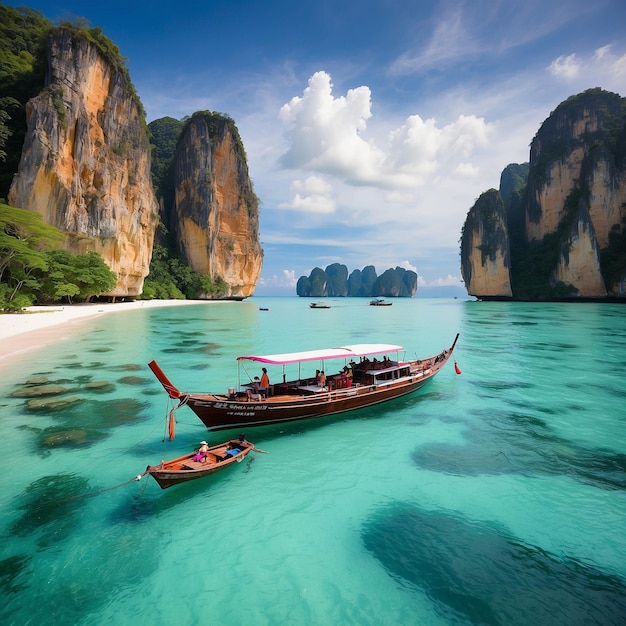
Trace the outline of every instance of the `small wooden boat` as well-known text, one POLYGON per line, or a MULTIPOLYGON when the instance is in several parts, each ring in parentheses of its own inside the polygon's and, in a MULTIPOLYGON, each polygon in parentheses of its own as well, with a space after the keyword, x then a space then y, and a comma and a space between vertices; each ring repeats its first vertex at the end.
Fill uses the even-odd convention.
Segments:
POLYGON ((320 303, 312 302, 314 303, 310 303, 310 308, 317 309, 328 309, 332 308, 328 305, 320 303))
POLYGON ((193 452, 169 461, 161 461, 160 465, 147 467, 144 473, 153 477, 163 490, 178 484, 205 477, 223 470, 235 463, 242 461, 246 455, 254 449, 254 445, 241 437, 209 448, 204 461, 193 459, 198 456, 198 452, 193 452))
POLYGON ((268 311, 271 310, 267 307, 259 307, 259 310, 262 311, 268 311))
POLYGON ((383 299, 377 298, 379 299, 374 299, 369 302, 370 306, 390 306, 393 304, 392 303, 383 299))
POLYGON ((240 356, 237 360, 239 366, 244 361, 243 369, 246 376, 245 361, 252 361, 266 365, 282 365, 282 375, 270 373, 270 380, 282 379, 281 383, 270 385, 268 397, 254 398, 247 393, 251 383, 241 382, 242 372, 240 367, 238 376, 239 388, 229 387, 227 393, 196 392, 182 392, 172 383, 153 359, 148 365, 171 398, 179 401, 178 408, 188 405, 210 431, 276 424, 290 421, 320 418, 378 404, 416 391, 430 381, 445 365, 452 354, 458 339, 458 333, 450 348, 427 358, 404 360, 404 347, 387 344, 362 344, 292 353, 257 356, 240 356), (310 375, 315 366, 326 372, 326 384, 322 386, 310 375), (287 378, 286 366, 298 370, 287 378), (381 360, 372 355, 386 355, 381 360), (301 371, 302 366, 307 368, 308 372, 301 371))

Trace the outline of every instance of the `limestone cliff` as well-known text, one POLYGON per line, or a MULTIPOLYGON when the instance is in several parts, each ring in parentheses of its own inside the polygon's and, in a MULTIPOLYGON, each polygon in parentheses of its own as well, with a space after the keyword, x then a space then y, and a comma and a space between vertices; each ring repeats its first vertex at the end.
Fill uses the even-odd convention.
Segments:
POLYGON ((623 167, 615 167, 619 138, 618 132, 624 128, 625 99, 613 94, 596 90, 589 90, 562 103, 542 125, 531 145, 530 167, 526 226, 528 241, 541 239, 545 234, 556 231, 568 212, 568 197, 584 194, 600 248, 607 247, 610 229, 616 224, 621 226, 626 214, 626 172, 623 167))
POLYGON ((27 130, 19 167, 9 193, 9 201, 12 205, 41 213, 45 221, 65 232, 65 248, 73 253, 98 252, 119 278, 110 296, 133 297, 141 293, 144 278, 148 274, 158 210, 150 178, 150 152, 142 107, 135 96, 126 71, 104 56, 97 44, 102 34, 95 28, 95 40, 89 41, 80 30, 62 27, 51 31, 47 48, 47 70, 44 90, 27 104, 27 130))
MULTIPOLYGON (((626 276, 626 98, 598 89, 591 89, 562 103, 542 125, 532 143, 526 184, 517 191, 515 201, 504 200, 504 211, 491 219, 476 220, 476 207, 472 208, 465 223, 461 249, 462 271, 469 294, 487 298, 498 296, 509 281, 512 298, 529 300, 625 298, 626 276), (511 252, 507 263, 506 246, 511 252), (484 251, 489 251, 487 263, 484 251)), ((501 178, 501 196, 505 195, 501 178)))
POLYGON ((179 140, 175 157, 175 201, 170 222, 175 235, 178 247, 192 269, 199 273, 208 275, 213 281, 221 279, 229 285, 225 297, 239 299, 252 295, 261 271, 263 255, 259 239, 258 202, 252 188, 242 143, 233 121, 224 116, 207 112, 197 112, 186 122, 179 140))
POLYGON ((559 256, 558 263, 554 276, 555 283, 575 285, 580 298, 596 298, 606 296, 606 289, 601 270, 598 243, 593 223, 586 208, 583 204, 572 227, 559 256))
POLYGON ((468 294, 496 298, 512 298, 512 293, 510 280, 509 263, 510 255, 506 213, 500 193, 493 189, 482 194, 469 212, 463 231, 461 242, 461 255, 462 261, 461 270, 468 294))

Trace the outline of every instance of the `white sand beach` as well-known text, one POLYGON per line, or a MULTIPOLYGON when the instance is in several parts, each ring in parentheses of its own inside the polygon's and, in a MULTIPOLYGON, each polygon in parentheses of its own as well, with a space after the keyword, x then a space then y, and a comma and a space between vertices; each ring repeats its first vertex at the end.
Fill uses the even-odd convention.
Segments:
POLYGON ((25 312, 14 314, 0 314, 0 366, 6 366, 11 357, 55 342, 72 335, 77 325, 87 319, 95 316, 141 308, 150 308, 208 303, 205 301, 182 300, 152 300, 115 303, 103 303, 29 307, 25 312))

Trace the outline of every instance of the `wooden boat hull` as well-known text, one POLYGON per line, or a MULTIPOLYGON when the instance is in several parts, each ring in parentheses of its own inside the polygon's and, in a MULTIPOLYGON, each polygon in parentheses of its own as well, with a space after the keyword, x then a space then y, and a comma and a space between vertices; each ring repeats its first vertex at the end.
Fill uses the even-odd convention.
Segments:
POLYGON ((190 395, 187 399, 186 403, 209 430, 214 431, 236 428, 260 426, 329 416, 371 406, 415 392, 431 380, 432 376, 427 378, 392 387, 378 388, 366 388, 354 387, 350 389, 330 392, 322 397, 300 396, 287 396, 283 401, 279 398, 250 403, 234 402, 228 400, 224 397, 208 395, 190 395))
POLYGON ((300 393, 303 387, 290 389, 288 384, 275 386, 274 395, 259 401, 248 401, 244 398, 218 394, 182 393, 176 389, 154 362, 149 365, 170 396, 180 400, 179 406, 187 405, 210 431, 245 428, 283 423, 293 421, 321 418, 375 405, 416 392, 431 380, 445 365, 450 358, 458 338, 458 334, 450 348, 429 359, 404 362, 396 365, 394 369, 403 375, 391 380, 374 380, 374 384, 356 384, 350 387, 331 389, 314 393, 300 393))
POLYGON ((157 466, 147 466, 145 473, 153 477, 159 486, 163 489, 176 485, 205 477, 224 470, 236 463, 243 461, 244 457, 255 448, 251 442, 234 440, 220 445, 209 448, 208 459, 205 463, 194 461, 195 452, 172 460, 162 462, 157 466), (241 451, 234 455, 224 458, 227 446, 230 442, 239 447, 241 451), (217 460, 221 456, 224 460, 217 460))

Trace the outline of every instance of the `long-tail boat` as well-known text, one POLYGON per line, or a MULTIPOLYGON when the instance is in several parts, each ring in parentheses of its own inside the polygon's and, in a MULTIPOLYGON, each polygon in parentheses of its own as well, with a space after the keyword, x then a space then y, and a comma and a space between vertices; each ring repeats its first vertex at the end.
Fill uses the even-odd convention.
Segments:
POLYGON ((151 475, 161 488, 165 489, 178 484, 205 477, 223 470, 235 463, 242 461, 247 454, 255 449, 254 445, 241 437, 237 440, 231 440, 221 444, 210 447, 207 452, 200 454, 195 452, 167 461, 162 461, 159 465, 147 467, 143 475, 151 475))
POLYGON ((430 357, 404 361, 405 348, 397 345, 383 344, 362 344, 301 352, 257 356, 251 355, 238 357, 238 387, 229 387, 226 393, 197 392, 182 392, 172 383, 153 359, 148 365, 171 398, 179 401, 177 408, 188 405, 210 431, 267 425, 299 420, 313 419, 374 405, 415 392, 431 380, 445 365, 452 354, 458 339, 458 333, 450 348, 430 357), (282 382, 271 385, 266 396, 258 394, 254 381, 241 383, 241 372, 247 361, 282 366, 282 382), (344 363, 343 368, 337 366, 335 373, 326 375, 325 385, 302 372, 302 364, 308 365, 314 361, 318 362, 320 370, 329 372, 328 363, 344 363), (297 374, 288 380, 285 367, 297 368, 297 374), (386 355, 381 359, 376 358, 381 354, 386 355))

